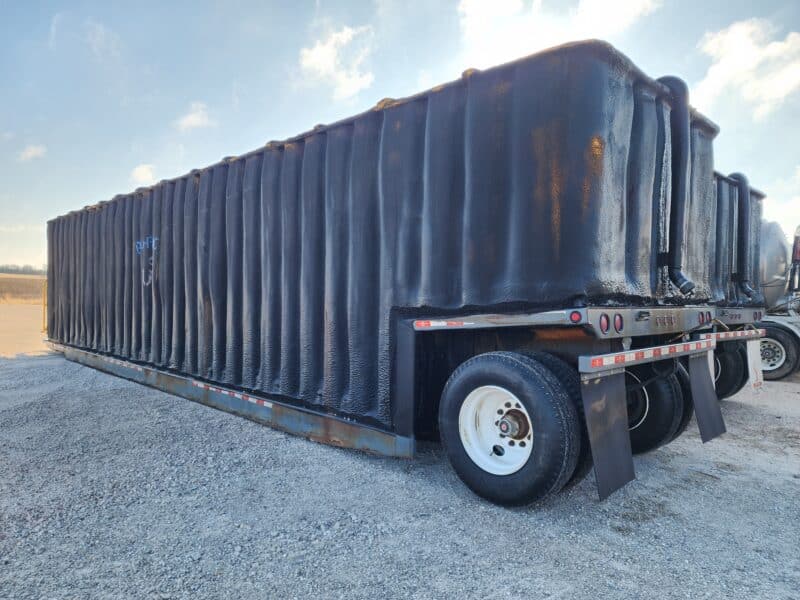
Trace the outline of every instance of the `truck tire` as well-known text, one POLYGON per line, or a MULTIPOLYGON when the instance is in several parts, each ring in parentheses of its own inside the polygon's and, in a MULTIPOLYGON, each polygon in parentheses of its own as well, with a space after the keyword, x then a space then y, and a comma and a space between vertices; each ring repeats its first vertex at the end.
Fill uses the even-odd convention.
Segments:
POLYGON ((715 388, 718 399, 722 400, 731 396, 741 388, 740 383, 743 377, 747 377, 747 368, 746 353, 744 356, 739 352, 737 347, 727 344, 717 348, 714 352, 715 361, 718 367, 718 371, 715 381, 715 388))
POLYGON ((675 374, 681 391, 683 403, 683 411, 676 431, 670 441, 676 439, 685 432, 690 422, 694 412, 693 399, 689 374, 685 367, 680 363, 675 374))
POLYGON ((511 506, 528 504, 557 493, 571 477, 575 469, 580 448, 580 425, 575 407, 564 387, 553 373, 532 358, 514 352, 491 352, 476 356, 464 362, 452 373, 443 390, 439 410, 439 424, 442 443, 453 468, 462 481, 478 495, 494 503, 511 506))
POLYGON ((659 377, 651 365, 646 364, 626 370, 626 376, 629 383, 637 384, 646 383, 645 387, 637 389, 628 389, 627 394, 628 422, 632 453, 638 455, 658 448, 673 440, 684 414, 684 403, 680 385, 674 374, 659 377))
POLYGON ((766 330, 766 334, 761 340, 762 371, 765 380, 773 381, 782 379, 796 370, 800 361, 800 351, 796 337, 788 331, 780 327, 766 323, 760 325, 766 330))
POLYGON ((529 356, 547 368, 557 377, 564 387, 573 403, 580 423, 580 448, 576 467, 574 472, 565 485, 563 489, 569 489, 581 482, 586 477, 593 467, 593 462, 583 406, 582 402, 580 377, 577 370, 557 356, 546 352, 526 352, 525 355, 529 356))
POLYGON ((748 362, 746 345, 737 341, 735 349, 729 349, 728 351, 738 353, 739 356, 738 360, 741 364, 741 373, 738 381, 725 397, 718 394, 718 398, 720 401, 733 396, 743 389, 749 379, 748 362))

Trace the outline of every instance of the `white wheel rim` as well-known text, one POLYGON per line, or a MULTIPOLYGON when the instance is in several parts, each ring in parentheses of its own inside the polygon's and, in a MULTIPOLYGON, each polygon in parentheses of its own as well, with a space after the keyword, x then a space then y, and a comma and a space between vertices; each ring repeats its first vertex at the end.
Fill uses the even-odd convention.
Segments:
MULTIPOLYGON (((642 387, 641 390, 644 396, 644 401, 645 405, 643 413, 640 419, 632 426, 629 425, 629 431, 632 431, 639 427, 646 419, 649 412, 649 395, 647 391, 646 387, 642 387)), ((631 372, 627 370, 626 374, 635 380, 637 384, 641 384, 641 379, 631 372)))
POLYGON ((459 412, 459 432, 462 445, 468 456, 479 468, 493 475, 510 475, 520 470, 527 462, 531 455, 533 443, 533 432, 529 415, 524 406, 514 394, 502 387, 489 385, 476 388, 464 399, 459 412), (502 432, 501 427, 511 426, 508 436, 502 432))
POLYGON ((763 371, 773 371, 783 366, 786 360, 786 351, 783 345, 777 340, 773 338, 763 338, 760 344, 760 348, 763 371))

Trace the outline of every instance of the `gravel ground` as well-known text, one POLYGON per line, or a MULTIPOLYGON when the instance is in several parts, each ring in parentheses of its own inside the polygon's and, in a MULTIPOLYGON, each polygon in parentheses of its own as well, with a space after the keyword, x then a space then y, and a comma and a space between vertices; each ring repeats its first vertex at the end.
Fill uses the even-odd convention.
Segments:
POLYGON ((462 486, 437 445, 425 446, 416 460, 387 459, 320 445, 68 362, 58 355, 0 360, 0 598, 194 598, 312 597, 371 598, 412 597, 658 598, 677 597, 798 598, 800 590, 800 384, 771 382, 759 396, 745 391, 724 405, 729 434, 703 447, 695 427, 670 446, 635 460, 638 479, 603 503, 596 500, 593 477, 547 503, 524 509, 506 510, 481 501, 462 486))

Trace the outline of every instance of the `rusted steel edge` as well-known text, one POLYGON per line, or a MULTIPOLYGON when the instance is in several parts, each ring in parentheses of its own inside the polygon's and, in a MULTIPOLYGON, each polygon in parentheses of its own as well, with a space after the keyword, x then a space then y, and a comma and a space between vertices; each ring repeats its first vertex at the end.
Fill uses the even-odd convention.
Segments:
POLYGON ((49 346, 68 360, 139 383, 227 412, 264 424, 276 429, 322 443, 338 447, 355 449, 386 456, 412 458, 415 451, 415 442, 413 438, 398 435, 361 424, 346 421, 335 416, 319 414, 267 398, 209 384, 186 377, 48 341, 49 346))

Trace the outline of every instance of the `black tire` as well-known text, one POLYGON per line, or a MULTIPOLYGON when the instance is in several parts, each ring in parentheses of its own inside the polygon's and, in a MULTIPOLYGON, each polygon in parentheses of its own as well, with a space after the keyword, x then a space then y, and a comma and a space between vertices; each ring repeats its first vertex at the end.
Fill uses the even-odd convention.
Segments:
POLYGON ((800 365, 800 350, 796 337, 788 331, 780 327, 770 324, 764 323, 760 325, 766 330, 766 334, 762 340, 762 364, 766 363, 763 359, 765 350, 763 346, 763 342, 768 341, 773 341, 783 348, 785 355, 785 359, 782 364, 776 368, 769 370, 763 370, 763 379, 772 381, 779 380, 793 373, 800 365))
POLYGON ((683 409, 676 432, 673 436, 671 441, 677 438, 684 433, 688 426, 694 413, 693 400, 689 375, 685 367, 680 363, 675 374, 681 391, 683 403, 683 409))
POLYGON ((528 504, 559 492, 574 472, 580 447, 580 425, 574 406, 566 390, 553 373, 532 358, 513 352, 491 352, 471 358, 458 367, 449 378, 442 394, 439 411, 439 426, 442 443, 453 468, 464 483, 478 495, 494 503, 510 506, 528 504), (513 394, 524 407, 530 418, 530 430, 536 437, 530 445, 530 457, 515 473, 497 475, 480 467, 467 453, 459 429, 459 416, 468 394, 484 386, 497 386, 513 394))
POLYGON ((547 352, 526 352, 525 354, 536 360, 550 370, 559 380, 565 388, 573 403, 580 423, 580 448, 576 467, 574 472, 565 485, 563 489, 569 489, 581 482, 591 470, 593 466, 591 450, 582 402, 580 377, 577 370, 560 358, 547 352))
POLYGON ((719 371, 716 375, 715 388, 718 399, 722 400, 729 397, 741 388, 740 383, 744 377, 746 382, 747 372, 747 365, 746 354, 743 356, 738 350, 736 345, 725 344, 715 350, 714 355, 719 371))
MULTIPOLYGON (((744 388, 749 379, 748 359, 746 347, 745 343, 737 342, 735 352, 739 353, 739 359, 742 364, 742 369, 741 376, 739 381, 726 398, 730 397, 734 396, 744 388)), ((719 396, 719 400, 726 399, 719 396)))
POLYGON ((652 365, 646 364, 628 370, 629 379, 640 382, 651 381, 645 387, 635 391, 628 391, 628 412, 631 447, 634 454, 641 454, 658 448, 670 442, 678 430, 684 411, 684 404, 680 384, 674 374, 658 377, 652 365))

